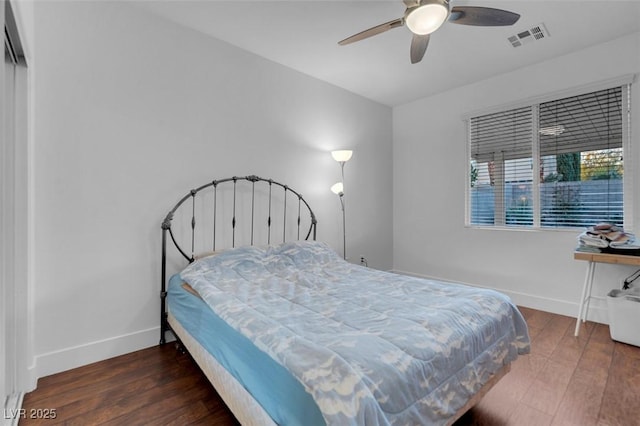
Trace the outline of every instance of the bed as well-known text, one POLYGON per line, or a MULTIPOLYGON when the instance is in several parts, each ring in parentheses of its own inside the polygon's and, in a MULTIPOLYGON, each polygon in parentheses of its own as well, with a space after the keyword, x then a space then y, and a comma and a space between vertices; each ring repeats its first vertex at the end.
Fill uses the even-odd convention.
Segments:
POLYGON ((187 349, 242 425, 329 425, 451 424, 476 403, 509 369, 512 361, 529 351, 529 339, 525 320, 509 299, 496 291, 399 275, 349 263, 324 242, 316 241, 316 217, 303 196, 288 186, 252 175, 212 181, 187 193, 167 215, 162 225, 161 345, 168 330, 187 349), (168 278, 167 265, 177 265, 168 254, 169 239, 189 265, 168 278), (221 238, 219 220, 230 224, 230 236, 221 238), (213 236, 208 248, 198 241, 200 234, 213 236), (177 234, 179 230, 188 234, 181 241, 177 234), (176 218, 180 209, 187 211, 180 219, 176 218), (266 225, 261 232, 256 223, 266 225))

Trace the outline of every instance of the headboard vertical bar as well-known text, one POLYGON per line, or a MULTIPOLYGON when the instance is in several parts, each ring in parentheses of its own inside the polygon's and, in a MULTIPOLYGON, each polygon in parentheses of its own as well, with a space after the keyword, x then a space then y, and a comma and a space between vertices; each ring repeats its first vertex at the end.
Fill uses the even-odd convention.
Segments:
POLYGON ((237 178, 233 176, 233 207, 232 228, 232 248, 235 247, 235 238, 236 216, 236 192, 237 178))
POLYGON ((214 188, 213 205, 213 239, 212 250, 215 251, 216 249, 216 234, 217 212, 217 181, 213 181, 212 183, 214 188))
POLYGON ((297 238, 299 241, 300 237, 300 233, 301 215, 301 195, 298 195, 298 207, 297 226, 297 238))
POLYGON ((284 189, 284 209, 283 228, 283 243, 286 242, 286 223, 287 203, 287 192, 288 188, 285 184, 284 189))
POLYGON ((271 212, 272 192, 272 181, 273 180, 269 179, 269 195, 268 216, 267 222, 268 232, 268 239, 267 244, 270 244, 271 226, 271 212))
POLYGON ((251 235, 250 240, 252 246, 254 243, 254 213, 255 193, 255 181, 252 181, 252 189, 251 210, 251 235))
POLYGON ((191 243, 191 256, 193 259, 195 252, 195 228, 196 224, 195 213, 195 196, 197 192, 197 191, 193 190, 191 191, 192 201, 192 213, 191 226, 192 230, 191 243))

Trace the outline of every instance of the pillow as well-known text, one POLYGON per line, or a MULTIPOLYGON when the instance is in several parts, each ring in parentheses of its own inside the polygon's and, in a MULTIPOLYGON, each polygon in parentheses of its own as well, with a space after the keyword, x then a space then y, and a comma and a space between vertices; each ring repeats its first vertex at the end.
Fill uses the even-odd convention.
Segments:
POLYGON ((225 250, 223 249, 219 250, 218 250, 200 253, 196 255, 194 255, 194 260, 197 260, 212 256, 215 256, 223 252, 225 250))

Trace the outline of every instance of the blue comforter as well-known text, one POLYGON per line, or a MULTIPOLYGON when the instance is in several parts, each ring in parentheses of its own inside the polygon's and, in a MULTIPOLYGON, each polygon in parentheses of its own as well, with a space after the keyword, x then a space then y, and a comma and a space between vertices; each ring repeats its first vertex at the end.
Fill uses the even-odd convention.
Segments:
POLYGON ((529 352, 529 340, 526 324, 520 313, 507 297, 495 291, 410 277, 357 266, 344 261, 326 244, 318 242, 294 242, 266 248, 246 247, 230 250, 192 263, 181 273, 182 279, 191 285, 220 317, 293 374, 314 398, 328 425, 444 424, 492 375, 521 354, 529 352))

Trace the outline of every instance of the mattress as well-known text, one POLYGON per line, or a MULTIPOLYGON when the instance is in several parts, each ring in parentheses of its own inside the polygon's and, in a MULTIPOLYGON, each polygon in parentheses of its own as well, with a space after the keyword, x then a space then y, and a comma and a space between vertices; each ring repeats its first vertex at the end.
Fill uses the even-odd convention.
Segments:
POLYGON ((305 391, 301 383, 296 379, 283 367, 216 315, 203 300, 183 287, 183 281, 177 273, 170 279, 168 289, 168 305, 170 314, 190 336, 216 360, 257 401, 276 424, 283 425, 325 425, 324 420, 311 395, 305 391))
MULTIPOLYGON (((487 382, 520 354, 529 352, 527 325, 517 309, 506 296, 494 291, 391 274, 350 264, 342 259, 324 243, 296 242, 268 248, 249 247, 236 249, 192 263, 181 275, 198 293, 221 322, 241 335, 247 351, 252 345, 290 373, 312 397, 326 423, 351 425, 424 424, 447 424, 487 382)), ((305 408, 304 424, 311 424, 305 408)), ((254 363, 253 353, 248 362, 254 363)))
POLYGON ((189 352, 191 356, 209 380, 219 395, 240 423, 244 426, 276 426, 273 420, 238 381, 203 347, 185 330, 172 314, 168 313, 167 320, 175 334, 179 337, 182 344, 189 352))

